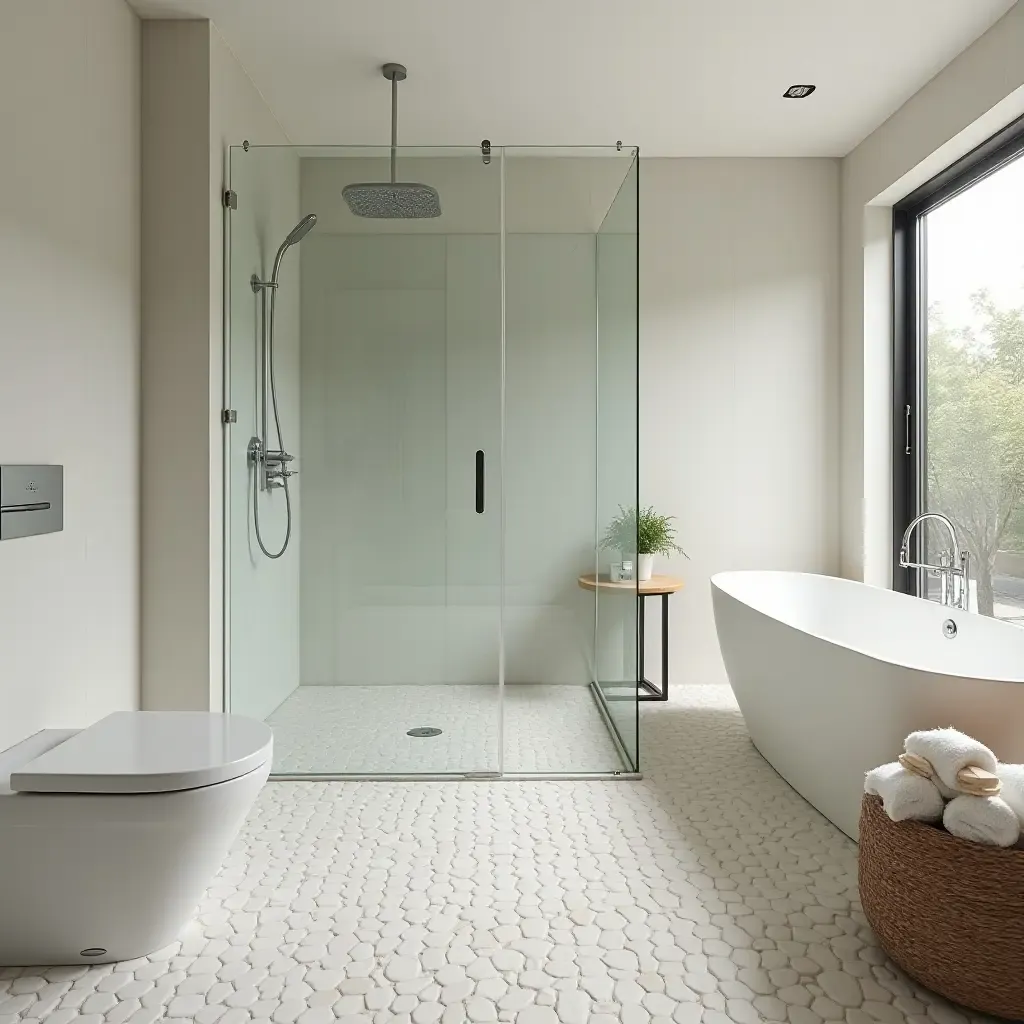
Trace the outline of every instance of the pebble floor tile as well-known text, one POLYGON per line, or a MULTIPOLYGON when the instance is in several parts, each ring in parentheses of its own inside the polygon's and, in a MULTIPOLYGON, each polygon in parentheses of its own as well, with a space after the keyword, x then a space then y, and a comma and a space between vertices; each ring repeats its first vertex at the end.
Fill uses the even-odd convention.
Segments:
POLYGON ((973 1018, 906 980, 877 947, 856 902, 856 847, 793 793, 751 747, 729 690, 715 687, 679 688, 669 704, 643 710, 646 762, 643 782, 273 783, 265 788, 240 837, 180 941, 141 960, 105 966, 0 970, 0 1024, 42 1020, 55 1024, 151 1024, 156 1021, 228 1024, 265 1020, 280 1024, 490 1024, 757 1024, 762 1021, 790 1024, 964 1024, 973 1018))
MULTIPOLYGON (((498 689, 497 685, 388 685, 300 686, 268 719, 275 732, 275 771, 285 773, 391 774, 496 771, 498 766, 498 689), (442 728, 441 736, 425 738, 408 737, 407 731, 419 725, 442 728)), ((612 772, 624 768, 588 686, 509 683, 504 689, 504 770, 513 773, 612 772)))

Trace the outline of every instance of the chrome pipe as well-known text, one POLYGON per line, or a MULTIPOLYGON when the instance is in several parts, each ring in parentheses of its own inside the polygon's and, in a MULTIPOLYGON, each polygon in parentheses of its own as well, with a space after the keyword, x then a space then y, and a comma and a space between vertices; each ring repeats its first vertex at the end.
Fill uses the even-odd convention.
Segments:
POLYGON ((396 183, 397 161, 397 115, 398 93, 398 75, 393 75, 391 79, 392 105, 391 128, 390 171, 390 178, 392 183, 396 183))
POLYGON ((266 454, 269 444, 268 411, 268 376, 267 372, 268 350, 267 311, 267 289, 262 287, 260 292, 261 308, 260 382, 261 395, 260 406, 260 458, 257 470, 259 474, 260 489, 265 490, 267 485, 266 474, 266 454))

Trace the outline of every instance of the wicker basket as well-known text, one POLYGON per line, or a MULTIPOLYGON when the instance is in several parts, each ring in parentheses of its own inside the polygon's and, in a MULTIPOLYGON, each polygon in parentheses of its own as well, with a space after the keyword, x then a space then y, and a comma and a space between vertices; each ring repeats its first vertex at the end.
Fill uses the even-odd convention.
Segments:
POLYGON ((958 839, 938 827, 915 822, 892 822, 884 812, 879 797, 864 796, 860 821, 859 882, 863 910, 882 947, 900 968, 924 986, 968 1008, 1015 1020, 1024 1019, 1024 849, 999 849, 958 839))

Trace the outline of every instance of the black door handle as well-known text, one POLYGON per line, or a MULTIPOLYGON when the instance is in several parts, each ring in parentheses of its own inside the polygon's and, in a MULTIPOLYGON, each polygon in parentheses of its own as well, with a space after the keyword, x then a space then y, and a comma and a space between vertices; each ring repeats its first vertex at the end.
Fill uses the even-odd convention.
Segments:
POLYGON ((475 458, 476 462, 475 483, 475 511, 478 513, 484 513, 485 509, 485 454, 482 450, 477 450, 475 458))

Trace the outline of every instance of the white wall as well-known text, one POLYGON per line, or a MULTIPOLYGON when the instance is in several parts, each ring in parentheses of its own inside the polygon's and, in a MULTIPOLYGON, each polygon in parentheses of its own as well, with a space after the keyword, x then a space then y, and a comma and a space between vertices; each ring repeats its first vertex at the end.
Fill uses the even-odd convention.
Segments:
MULTIPOLYGON (((143 27, 144 328, 143 333, 143 706, 150 709, 219 709, 222 697, 223 429, 219 419, 224 402, 223 351, 223 265, 225 216, 220 198, 227 181, 227 146, 248 139, 255 144, 284 144, 288 141, 252 83, 209 21, 146 21, 143 27)), ((233 586, 242 596, 238 614, 249 612, 232 638, 244 650, 240 673, 251 701, 240 706, 251 713, 271 710, 297 680, 297 626, 292 615, 296 569, 236 559, 233 586), (271 624, 278 632, 273 655, 247 662, 244 655, 255 650, 271 624)), ((264 260, 291 227, 297 212, 297 170, 285 161, 277 178, 255 174, 247 197, 240 198, 236 232, 245 278, 255 269, 257 249, 264 260)), ((283 300, 281 319, 284 353, 294 344, 296 309, 291 298, 283 300)), ((252 293, 238 306, 240 335, 251 334, 255 312, 252 293)), ((231 437, 251 428, 252 416, 244 403, 231 437)), ((232 515, 242 518, 247 491, 236 487, 232 515)), ((236 521, 234 533, 245 542, 245 525, 236 521)))
POLYGON ((892 530, 892 416, 891 205, 1024 112, 1024 5, 1015 4, 1001 20, 952 62, 842 161, 842 437, 841 526, 843 575, 881 586, 891 586, 893 553, 892 530))
MULTIPOLYGON (((686 590, 672 600, 672 683, 726 681, 713 623, 709 577, 720 570, 767 568, 833 573, 838 569, 838 162, 824 159, 656 159, 640 162, 640 500, 678 518, 679 540, 692 559, 677 557, 662 565, 686 579, 686 590)), ((658 634, 652 606, 651 631, 658 634)), ((648 671, 657 678, 657 662, 648 671)))
POLYGON ((139 180, 139 24, 122 0, 14 0, 3 5, 0 32, 0 304, 0 463, 59 463, 65 466, 65 527, 62 533, 0 543, 0 750, 44 727, 82 727, 110 712, 138 707, 138 538, 139 180))

